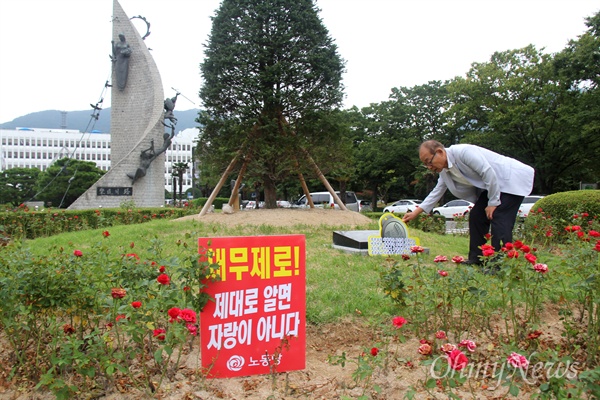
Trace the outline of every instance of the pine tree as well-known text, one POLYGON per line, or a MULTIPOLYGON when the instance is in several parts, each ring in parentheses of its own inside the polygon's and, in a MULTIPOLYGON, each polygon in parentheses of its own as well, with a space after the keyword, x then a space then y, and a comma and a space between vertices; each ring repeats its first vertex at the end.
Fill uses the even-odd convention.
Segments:
POLYGON ((320 158, 315 160, 326 165, 343 156, 335 151, 344 130, 336 116, 343 97, 342 77, 344 62, 337 52, 337 48, 318 15, 318 10, 312 0, 224 0, 213 19, 213 25, 205 52, 206 58, 201 66, 204 82, 199 94, 205 106, 197 121, 202 125, 198 146, 202 162, 221 166, 222 171, 237 153, 245 167, 245 175, 249 181, 253 179, 264 187, 266 208, 276 208, 276 185, 306 168, 305 156, 315 149, 320 158))

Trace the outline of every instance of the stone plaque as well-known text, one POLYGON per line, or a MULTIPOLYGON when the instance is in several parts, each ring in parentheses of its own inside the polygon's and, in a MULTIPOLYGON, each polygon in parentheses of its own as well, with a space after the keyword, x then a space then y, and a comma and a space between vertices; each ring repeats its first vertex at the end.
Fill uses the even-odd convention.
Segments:
POLYGON ((133 188, 131 187, 97 187, 97 196, 132 196, 133 194, 133 188))

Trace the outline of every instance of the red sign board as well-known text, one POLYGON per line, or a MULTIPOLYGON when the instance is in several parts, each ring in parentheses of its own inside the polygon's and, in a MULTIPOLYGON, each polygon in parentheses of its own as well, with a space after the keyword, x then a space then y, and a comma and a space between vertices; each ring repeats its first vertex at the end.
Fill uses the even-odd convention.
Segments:
POLYGON ((209 302, 200 314, 201 342, 201 360, 208 377, 221 378, 305 369, 305 260, 305 235, 270 236, 199 238, 199 253, 208 256, 208 261, 219 265, 220 281, 210 283, 205 291, 215 300, 209 302))

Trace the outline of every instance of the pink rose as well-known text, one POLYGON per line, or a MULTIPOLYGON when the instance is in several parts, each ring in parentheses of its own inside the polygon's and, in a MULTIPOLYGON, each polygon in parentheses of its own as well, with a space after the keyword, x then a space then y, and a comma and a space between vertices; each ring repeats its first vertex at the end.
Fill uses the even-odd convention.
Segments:
POLYGON ((476 344, 474 341, 470 340, 463 340, 459 343, 459 347, 466 347, 469 352, 474 352, 476 348, 476 344))
POLYGON ((542 274, 544 274, 548 272, 548 267, 546 264, 538 263, 533 266, 534 270, 541 273, 542 274))
POLYGON ((195 336, 198 335, 198 329, 196 325, 194 324, 186 324, 186 327, 191 335, 195 336))
POLYGON ((439 255, 434 258, 434 262, 444 262, 448 261, 447 257, 442 255, 439 255))
POLYGON ((421 344, 418 349, 418 352, 423 355, 427 355, 431 354, 432 350, 432 348, 429 344, 425 343, 423 344, 421 344))
POLYGON ((454 344, 449 343, 445 343, 440 347, 440 351, 441 351, 444 353, 449 353, 453 351, 457 348, 454 344))
POLYGON ((460 256, 455 256, 452 258, 452 262, 459 264, 464 262, 465 261, 464 257, 460 256))
POLYGON ((447 338, 446 333, 443 331, 438 331, 435 333, 435 337, 438 339, 442 340, 447 338))
POLYGON ((448 276, 448 272, 444 270, 439 270, 437 271, 440 276, 444 277, 448 276))
POLYGON ((126 290, 122 288, 112 288, 111 291, 111 296, 115 299, 120 299, 126 296, 126 290))
POLYGON ((527 369, 529 362, 525 357, 517 353, 513 352, 507 358, 507 362, 515 368, 527 369))

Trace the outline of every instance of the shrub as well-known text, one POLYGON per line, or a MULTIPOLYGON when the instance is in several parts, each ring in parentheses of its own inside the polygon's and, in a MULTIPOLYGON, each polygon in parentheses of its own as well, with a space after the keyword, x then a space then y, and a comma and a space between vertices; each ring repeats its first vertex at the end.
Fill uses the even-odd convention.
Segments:
POLYGON ((525 220, 525 230, 532 232, 538 230, 544 225, 544 221, 552 220, 552 226, 555 239, 560 240, 567 226, 578 225, 583 225, 592 221, 597 221, 600 217, 600 190, 579 190, 556 193, 545 197, 536 202, 532 208, 530 214, 525 220))

